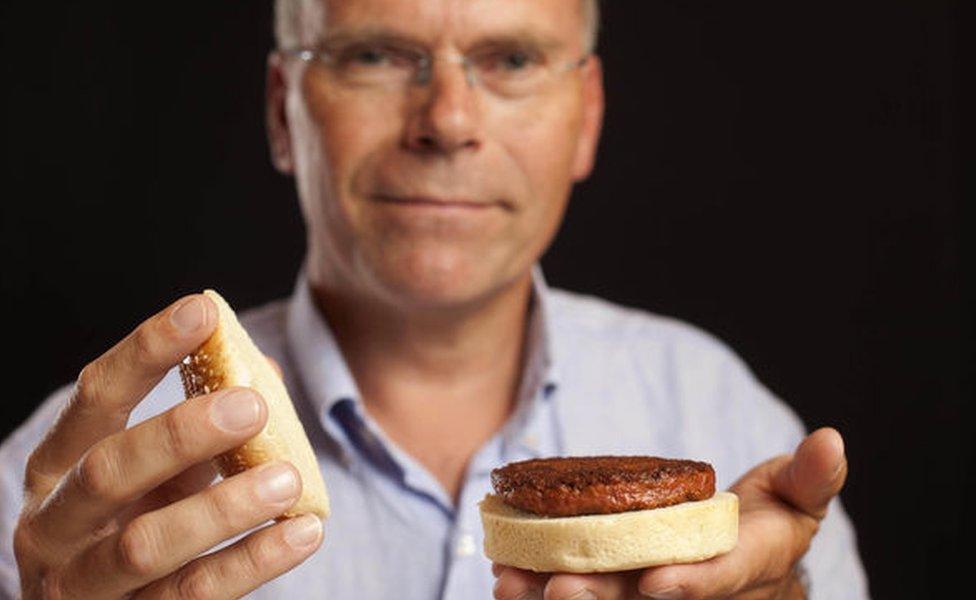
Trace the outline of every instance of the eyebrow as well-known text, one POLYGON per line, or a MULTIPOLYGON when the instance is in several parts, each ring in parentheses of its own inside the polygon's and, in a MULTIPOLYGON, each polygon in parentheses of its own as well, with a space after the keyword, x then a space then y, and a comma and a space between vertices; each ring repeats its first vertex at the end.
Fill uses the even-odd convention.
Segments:
MULTIPOLYGON (((356 28, 340 28, 326 34, 318 45, 328 48, 334 48, 356 43, 388 43, 418 47, 427 47, 428 45, 418 37, 383 27, 358 27, 356 28)), ((497 46, 528 46, 547 52, 559 50, 566 46, 565 42, 558 37, 526 28, 513 31, 487 33, 477 38, 468 50, 497 46)))
POLYGON ((564 41, 556 37, 528 29, 523 29, 510 32, 487 34, 475 41, 471 48, 518 46, 527 46, 545 52, 550 52, 562 49, 566 45, 564 41))
POLYGON ((360 43, 387 43, 423 47, 423 42, 416 38, 384 28, 368 27, 370 28, 342 29, 327 34, 317 45, 327 48, 341 47, 346 45, 360 43))

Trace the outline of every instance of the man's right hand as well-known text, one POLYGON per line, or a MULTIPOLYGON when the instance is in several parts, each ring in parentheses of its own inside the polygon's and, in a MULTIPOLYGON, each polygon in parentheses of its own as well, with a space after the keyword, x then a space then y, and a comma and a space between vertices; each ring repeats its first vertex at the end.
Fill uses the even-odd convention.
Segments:
POLYGON ((15 533, 14 545, 24 598, 235 598, 298 565, 322 543, 320 520, 311 514, 257 530, 221 550, 201 556, 206 551, 281 514, 299 498, 301 484, 296 470, 288 463, 265 464, 210 486, 215 474, 209 458, 242 444, 261 430, 267 418, 266 404, 253 390, 233 388, 194 398, 131 428, 125 429, 130 412, 172 367, 206 340, 216 325, 217 308, 203 295, 194 295, 182 299, 140 325, 132 333, 81 371, 73 395, 48 433, 29 458, 25 478, 25 503, 15 533))

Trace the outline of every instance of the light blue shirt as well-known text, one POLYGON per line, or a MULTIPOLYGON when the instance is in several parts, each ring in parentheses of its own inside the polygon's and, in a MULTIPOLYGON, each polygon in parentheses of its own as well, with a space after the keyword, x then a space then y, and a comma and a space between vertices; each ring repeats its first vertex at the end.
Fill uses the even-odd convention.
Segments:
MULTIPOLYGON (((357 386, 325 321, 317 310, 304 277, 300 276, 293 296, 244 313, 241 320, 261 349, 281 364, 286 382, 318 457, 334 511, 326 523, 323 547, 299 567, 256 591, 248 597, 279 600, 283 598, 378 599, 390 598, 467 600, 492 597, 491 563, 484 557, 478 503, 490 489, 490 470, 510 461, 556 455, 643 454, 704 460, 714 465, 719 489, 724 489, 756 464, 776 455, 793 451, 805 432, 796 415, 756 380, 742 361, 722 343, 685 323, 608 303, 600 299, 549 289, 536 269, 525 365, 515 412, 502 429, 479 450, 468 465, 457 505, 427 470, 390 440, 364 409, 357 386)), ((71 390, 67 387, 53 394, 0 448, 0 589, 15 597, 18 583, 11 539, 21 501, 22 476, 27 456, 49 427, 71 390)), ((839 501, 835 499, 803 563, 809 575, 812 599, 862 599, 868 595, 854 531, 839 501)), ((130 422, 141 421, 176 404, 184 397, 175 370, 137 407, 130 422)))

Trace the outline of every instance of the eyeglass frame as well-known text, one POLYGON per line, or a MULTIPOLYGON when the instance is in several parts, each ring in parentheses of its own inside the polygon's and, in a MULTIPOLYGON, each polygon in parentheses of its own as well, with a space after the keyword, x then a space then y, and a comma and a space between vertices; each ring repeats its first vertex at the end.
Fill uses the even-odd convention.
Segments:
MULTIPOLYGON (((297 58, 308 65, 317 60, 329 66, 335 63, 335 55, 338 51, 329 49, 308 47, 296 47, 294 48, 280 48, 275 51, 281 54, 297 58)), ((417 72, 410 84, 424 86, 429 85, 433 78, 433 68, 437 56, 429 52, 422 52, 411 50, 419 59, 417 63, 417 72)), ((467 56, 455 54, 444 58, 451 62, 461 66, 464 72, 466 82, 473 88, 478 81, 471 59, 467 56)), ((551 73, 555 76, 562 75, 583 67, 593 55, 592 50, 579 58, 565 63, 551 73)))

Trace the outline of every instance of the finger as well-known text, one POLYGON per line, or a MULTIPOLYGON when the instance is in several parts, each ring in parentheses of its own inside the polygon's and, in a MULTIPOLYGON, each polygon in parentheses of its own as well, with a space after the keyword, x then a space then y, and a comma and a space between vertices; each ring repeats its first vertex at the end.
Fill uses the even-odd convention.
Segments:
POLYGON ((43 496, 89 447, 102 438, 124 428, 131 410, 162 378, 180 360, 202 344, 212 332, 217 320, 217 313, 212 301, 202 295, 194 295, 182 299, 144 322, 115 346, 85 367, 79 376, 72 396, 46 437, 29 458, 25 485, 29 493, 43 496))
POLYGON ((215 482, 218 472, 213 462, 208 460, 194 465, 175 477, 165 482, 150 492, 131 507, 132 517, 161 508, 204 490, 215 482))
POLYGON ((544 600, 625 600, 637 597, 637 579, 639 572, 631 571, 626 572, 599 574, 557 574, 552 576, 545 587, 544 600))
POLYGON ((172 575, 156 582, 136 594, 135 598, 139 600, 174 600, 188 598, 238 598, 257 588, 264 583, 292 569, 313 554, 322 542, 322 524, 318 517, 311 515, 304 515, 263 529, 250 535, 227 548, 194 560, 172 575))
POLYGON ((825 517, 830 500, 839 493, 846 479, 847 469, 843 438, 837 430, 825 427, 814 432, 805 438, 794 453, 793 460, 775 473, 772 480, 774 493, 798 509, 819 520, 825 517))
POLYGON ((99 529, 100 534, 96 538, 106 537, 113 534, 134 518, 142 514, 157 510, 204 490, 215 482, 218 472, 213 462, 209 460, 195 465, 159 486, 134 503, 128 506, 111 521, 111 525, 99 529))
POLYGON ((759 500, 748 503, 755 507, 741 513, 739 528, 739 538, 736 547, 728 553, 700 563, 673 565, 648 569, 639 576, 638 588, 643 595, 655 598, 680 598, 688 600, 723 597, 769 584, 785 577, 790 573, 796 560, 805 552, 818 525, 815 519, 784 505, 773 497, 765 503, 759 500))
POLYGON ((797 577, 791 576, 785 580, 772 582, 735 594, 734 600, 767 600, 774 599, 778 600, 797 599, 803 599, 807 598, 806 589, 797 577))
POLYGON ((279 516, 298 499, 301 489, 301 481, 296 469, 287 462, 275 462, 259 466, 228 479, 197 494, 161 509, 135 518, 117 534, 99 542, 68 568, 66 579, 73 593, 86 597, 125 593, 173 573, 183 565, 221 542, 279 516))
POLYGON ((512 567, 494 564, 493 573, 497 578, 493 591, 495 600, 541 600, 544 587, 549 574, 537 573, 512 567))
POLYGON ((191 466, 242 444, 260 431, 267 418, 267 408, 256 392, 246 388, 231 388, 191 399, 166 412, 125 431, 112 435, 93 446, 44 502, 31 519, 36 534, 48 542, 69 543, 84 538, 127 506, 191 466))
POLYGON ((638 581, 638 589, 643 596, 661 600, 693 600, 709 598, 723 598, 752 586, 749 580, 752 570, 743 570, 751 567, 745 554, 740 554, 734 549, 732 553, 700 563, 688 565, 675 565, 646 569, 638 581))

